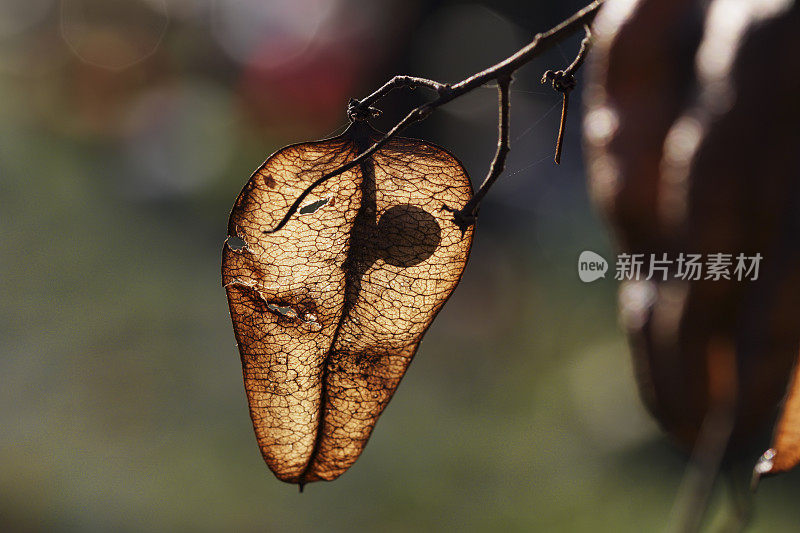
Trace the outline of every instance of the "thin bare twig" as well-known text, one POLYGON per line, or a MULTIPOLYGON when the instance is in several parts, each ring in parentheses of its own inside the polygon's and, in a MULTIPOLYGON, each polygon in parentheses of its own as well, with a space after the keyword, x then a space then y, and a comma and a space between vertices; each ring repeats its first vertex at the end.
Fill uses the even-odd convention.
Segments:
MULTIPOLYGON (((548 31, 536 35, 531 42, 507 58, 453 85, 444 84, 431 80, 398 75, 361 101, 352 100, 348 109, 348 115, 356 120, 374 116, 375 110, 372 105, 397 88, 421 86, 436 91, 438 95, 435 99, 413 109, 393 127, 371 146, 348 163, 329 173, 322 176, 304 190, 277 225, 263 233, 273 233, 282 229, 312 190, 329 179, 357 166, 379 149, 400 132, 412 124, 425 119, 437 108, 493 80, 509 79, 515 71, 559 42, 569 37, 578 29, 591 23, 604 0, 596 0, 548 31)), ((464 209, 454 212, 454 219, 458 219, 459 214, 464 214, 464 209)))
POLYGON ((576 87, 576 80, 574 75, 577 70, 583 63, 591 47, 591 40, 592 36, 590 28, 587 24, 585 27, 585 36, 581 43, 581 46, 577 56, 567 68, 558 71, 548 70, 544 73, 541 82, 544 83, 551 82, 554 89, 562 93, 563 97, 559 129, 554 160, 557 165, 560 164, 569 102, 569 93, 576 87))
POLYGON ((497 79, 499 113, 498 120, 498 138, 497 149, 486 178, 478 190, 463 208, 457 209, 444 205, 442 209, 453 213, 454 220, 463 234, 467 228, 475 223, 478 209, 481 201, 505 168, 506 157, 510 149, 509 136, 509 118, 510 112, 509 89, 511 77, 505 77, 497 79))
POLYGON ((372 109, 378 111, 377 109, 370 107, 375 103, 396 89, 404 87, 414 89, 418 87, 422 87, 430 89, 441 95, 450 90, 450 85, 440 83, 436 81, 423 78, 401 75, 397 75, 377 90, 362 100, 351 100, 350 106, 348 110, 348 116, 357 119, 361 116, 375 115, 370 113, 364 113, 364 111, 372 109))
POLYGON ((582 65, 586 58, 591 47, 592 41, 592 34, 590 26, 587 23, 584 27, 585 35, 581 42, 579 51, 576 57, 573 61, 564 71, 573 76, 582 65))

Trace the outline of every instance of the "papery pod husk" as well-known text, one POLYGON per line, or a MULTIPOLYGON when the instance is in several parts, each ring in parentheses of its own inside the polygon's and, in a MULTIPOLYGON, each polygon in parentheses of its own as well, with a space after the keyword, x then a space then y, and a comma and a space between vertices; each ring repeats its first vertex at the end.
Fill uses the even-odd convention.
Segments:
POLYGON ((395 137, 361 163, 320 183, 309 195, 307 202, 279 231, 272 231, 301 193, 318 180, 355 159, 383 136, 364 122, 353 122, 343 134, 330 139, 287 146, 271 156, 250 178, 234 204, 223 251, 222 274, 242 364, 244 383, 256 437, 266 464, 281 481, 299 484, 337 479, 359 458, 379 417, 397 389, 426 332, 460 280, 468 259, 474 228, 462 232, 444 206, 464 206, 472 196, 471 182, 461 163, 445 149, 424 141, 395 137), (229 244, 236 237, 245 244, 238 249, 229 244))
POLYGON ((712 1, 704 10, 697 1, 641 0, 633 3, 608 0, 594 24, 596 41, 587 92, 586 134, 593 199, 612 225, 620 252, 666 254, 674 261, 679 253, 727 253, 735 255, 763 255, 757 281, 628 281, 620 287, 621 320, 629 335, 642 399, 666 431, 687 449, 693 446, 707 415, 718 401, 721 377, 733 380, 735 423, 730 444, 739 445, 775 419, 797 356, 800 328, 800 143, 798 138, 800 79, 800 36, 796 3, 712 1), (730 350, 736 368, 722 368, 715 351, 730 350))

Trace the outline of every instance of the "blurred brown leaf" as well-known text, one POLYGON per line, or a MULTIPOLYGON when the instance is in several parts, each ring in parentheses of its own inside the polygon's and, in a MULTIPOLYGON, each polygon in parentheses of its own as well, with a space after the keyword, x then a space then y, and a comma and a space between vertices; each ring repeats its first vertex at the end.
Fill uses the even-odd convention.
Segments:
MULTIPOLYGON (((703 5, 687 0, 639 0, 633 3, 608 0, 595 25, 597 38, 585 129, 590 150, 590 182, 594 198, 613 225, 620 249, 625 252, 667 254, 674 260, 678 253, 763 255, 759 280, 633 281, 622 283, 619 303, 635 357, 639 384, 645 403, 668 432, 686 447, 692 447, 708 414, 716 408, 713 385, 727 370, 710 364, 715 344, 731 345, 735 351, 737 380, 732 445, 741 444, 771 422, 783 396, 800 346, 800 202, 797 123, 800 119, 797 95, 800 90, 800 9, 795 1, 735 3, 716 0, 703 5)), ((790 439, 800 448, 800 431, 789 431, 786 418, 775 435, 788 451, 790 439)), ((790 396, 785 412, 791 416, 793 403, 790 396)))
POLYGON ((251 177, 233 206, 223 255, 222 272, 243 367, 244 380, 257 439, 267 465, 281 480, 296 483, 335 479, 351 466, 363 449, 378 418, 395 391, 424 334, 459 281, 470 250, 473 229, 462 235, 442 205, 464 205, 472 195, 470 180, 460 163, 444 149, 422 141, 395 137, 365 162, 322 183, 281 230, 269 233, 305 189, 319 177, 354 159, 382 135, 362 122, 354 122, 341 137, 289 146, 272 155, 251 177), (231 247, 233 236, 244 240, 242 248, 231 247))

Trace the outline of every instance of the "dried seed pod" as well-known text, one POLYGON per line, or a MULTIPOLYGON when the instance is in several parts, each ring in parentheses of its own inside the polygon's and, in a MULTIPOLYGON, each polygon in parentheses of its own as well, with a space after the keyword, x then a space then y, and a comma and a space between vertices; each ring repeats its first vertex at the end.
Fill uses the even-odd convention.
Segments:
POLYGON ((471 183, 461 164, 445 150, 426 142, 395 137, 363 163, 324 182, 312 191, 309 201, 277 232, 269 233, 305 189, 317 179, 349 162, 381 136, 364 122, 355 122, 340 136, 322 141, 293 145, 276 152, 254 173, 237 199, 230 217, 228 235, 245 241, 241 250, 224 244, 222 272, 243 367, 245 386, 258 443, 269 468, 282 480, 302 485, 306 482, 335 479, 351 466, 363 449, 378 418, 394 393, 424 334, 459 281, 470 251, 473 229, 462 234, 442 205, 464 205, 472 195, 471 183))
MULTIPOLYGON (((595 43, 590 60, 586 95, 587 109, 584 128, 589 160, 591 195, 611 224, 620 250, 632 253, 672 253, 676 248, 672 238, 664 230, 657 208, 663 143, 671 126, 690 97, 694 77, 692 57, 700 41, 702 18, 694 10, 695 1, 687 0, 669 2, 646 0, 635 2, 608 1, 593 24, 595 43)), ((624 282, 620 289, 621 319, 629 334, 641 396, 649 409, 672 435, 690 434, 680 439, 692 441, 699 421, 686 419, 697 416, 702 420, 706 380, 706 363, 701 357, 675 357, 674 333, 667 333, 665 322, 671 324, 678 312, 675 307, 680 300, 680 288, 673 285, 642 281, 624 282), (654 317, 657 305, 662 311, 654 317)))
MULTIPOLYGON (((737 355, 734 442, 749 437, 773 418, 796 360, 800 335, 800 212, 798 138, 800 78, 798 8, 794 2, 736 2, 713 0, 702 13, 693 1, 643 0, 634 3, 609 0, 597 18, 593 87, 588 94, 587 130, 592 188, 597 202, 613 224, 621 250, 648 253, 713 253, 763 257, 758 280, 639 281, 623 284, 620 294, 623 321, 628 330, 636 361, 640 389, 648 406, 667 431, 688 447, 693 445, 702 424, 716 401, 712 385, 726 370, 710 364, 715 345, 731 345, 737 355), (591 122, 607 115, 615 127, 602 129, 591 122), (696 34, 684 46, 676 46, 677 37, 696 34)), ((778 427, 777 441, 785 442, 791 433, 785 418, 778 427)))

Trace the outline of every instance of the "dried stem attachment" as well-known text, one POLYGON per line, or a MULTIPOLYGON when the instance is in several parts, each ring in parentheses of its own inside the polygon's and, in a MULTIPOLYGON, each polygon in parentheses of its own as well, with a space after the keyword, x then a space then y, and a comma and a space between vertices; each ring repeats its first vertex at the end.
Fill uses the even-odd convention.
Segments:
POLYGON ((557 71, 547 70, 542 77, 541 83, 546 83, 551 82, 554 90, 562 93, 563 97, 559 129, 554 160, 557 165, 560 165, 569 101, 569 94, 576 86, 576 80, 574 75, 583 63, 591 47, 591 40, 592 36, 590 28, 588 25, 584 26, 585 36, 581 43, 580 50, 574 61, 565 69, 557 71))

